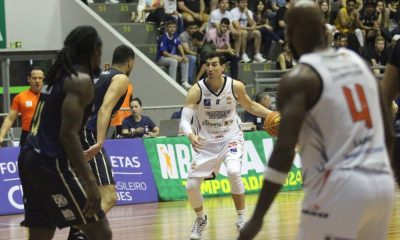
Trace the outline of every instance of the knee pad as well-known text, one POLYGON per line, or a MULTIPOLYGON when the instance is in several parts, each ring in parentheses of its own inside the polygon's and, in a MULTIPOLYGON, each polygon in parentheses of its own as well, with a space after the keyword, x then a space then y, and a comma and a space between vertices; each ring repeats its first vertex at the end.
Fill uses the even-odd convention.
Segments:
POLYGON ((231 188, 231 193, 234 194, 244 194, 245 190, 244 185, 242 181, 240 168, 238 169, 227 169, 228 173, 228 177, 230 182, 231 188))
POLYGON ((191 204, 193 209, 195 209, 201 207, 203 203, 203 198, 200 192, 200 187, 203 180, 202 178, 188 178, 186 185, 186 189, 188 197, 188 199, 191 204))

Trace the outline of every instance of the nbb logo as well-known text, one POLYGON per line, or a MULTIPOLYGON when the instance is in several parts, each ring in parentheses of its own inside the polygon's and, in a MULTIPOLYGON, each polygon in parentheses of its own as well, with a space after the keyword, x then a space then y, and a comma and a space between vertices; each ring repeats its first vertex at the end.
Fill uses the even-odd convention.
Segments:
MULTIPOLYGON (((190 166, 191 154, 194 150, 186 144, 156 144, 157 152, 161 170, 162 179, 187 179, 190 166)), ((257 151, 256 147, 251 140, 246 140, 245 143, 246 154, 244 155, 242 169, 242 174, 246 175, 251 169, 258 173, 264 172, 265 164, 261 159, 260 154, 262 154, 261 150, 257 151)), ((264 159, 268 161, 273 149, 273 141, 270 137, 269 139, 262 139, 264 159)), ((297 153, 293 164, 300 169, 300 158, 297 153)), ((220 172, 223 176, 227 176, 225 167, 222 163, 220 172)))

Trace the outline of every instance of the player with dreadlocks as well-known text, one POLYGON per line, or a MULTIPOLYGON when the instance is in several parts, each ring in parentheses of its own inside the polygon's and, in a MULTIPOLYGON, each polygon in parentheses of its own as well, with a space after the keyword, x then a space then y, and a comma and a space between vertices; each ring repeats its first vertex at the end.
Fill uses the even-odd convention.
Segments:
POLYGON ((61 228, 69 226, 75 226, 83 231, 89 239, 99 239, 106 240, 111 239, 111 231, 106 217, 101 208, 101 201, 96 182, 84 158, 82 146, 79 139, 79 134, 91 109, 91 103, 94 96, 93 78, 99 71, 102 43, 98 34, 94 28, 89 26, 80 26, 71 31, 65 40, 63 49, 59 53, 55 62, 46 76, 34 117, 32 122, 31 131, 27 138, 27 142, 21 152, 18 162, 19 173, 24 193, 25 220, 24 224, 29 230, 29 240, 47 240, 53 238, 56 227, 61 228))

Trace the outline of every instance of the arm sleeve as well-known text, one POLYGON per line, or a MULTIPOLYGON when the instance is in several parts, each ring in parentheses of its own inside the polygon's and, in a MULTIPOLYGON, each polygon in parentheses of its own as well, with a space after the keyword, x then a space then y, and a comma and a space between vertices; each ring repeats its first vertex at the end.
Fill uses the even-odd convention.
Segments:
POLYGON ((180 126, 180 127, 182 131, 186 136, 193 132, 191 126, 191 121, 193 117, 194 114, 194 110, 189 108, 183 108, 181 117, 180 126))

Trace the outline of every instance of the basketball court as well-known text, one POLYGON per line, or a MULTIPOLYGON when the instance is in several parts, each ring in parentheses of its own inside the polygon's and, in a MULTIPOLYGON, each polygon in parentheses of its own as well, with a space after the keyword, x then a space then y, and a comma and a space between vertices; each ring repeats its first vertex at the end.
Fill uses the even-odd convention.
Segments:
MULTIPOLYGON (((195 215, 187 201, 175 201, 173 202, 165 202, 122 206, 114 207, 108 215, 113 233, 113 239, 120 240, 136 239, 145 240, 188 240, 195 215)), ((264 227, 256 239, 261 240, 269 239, 284 240, 294 240, 299 222, 299 209, 303 195, 303 191, 293 191, 279 194, 275 202, 264 220, 264 227)), ((205 199, 205 206, 209 219, 209 224, 206 228, 202 238, 205 240, 234 240, 237 236, 235 225, 236 215, 232 200, 228 197, 210 198, 205 199)), ((25 230, 18 226, 23 217, 22 215, 0 216, 0 240, 21 240, 26 239, 25 230)), ((396 240, 400 239, 400 191, 396 191, 396 201, 389 229, 388 240, 396 240)), ((247 216, 249 216, 254 209, 257 199, 257 194, 247 195, 247 216)), ((54 240, 66 240, 69 229, 64 229, 56 232, 54 240)))

